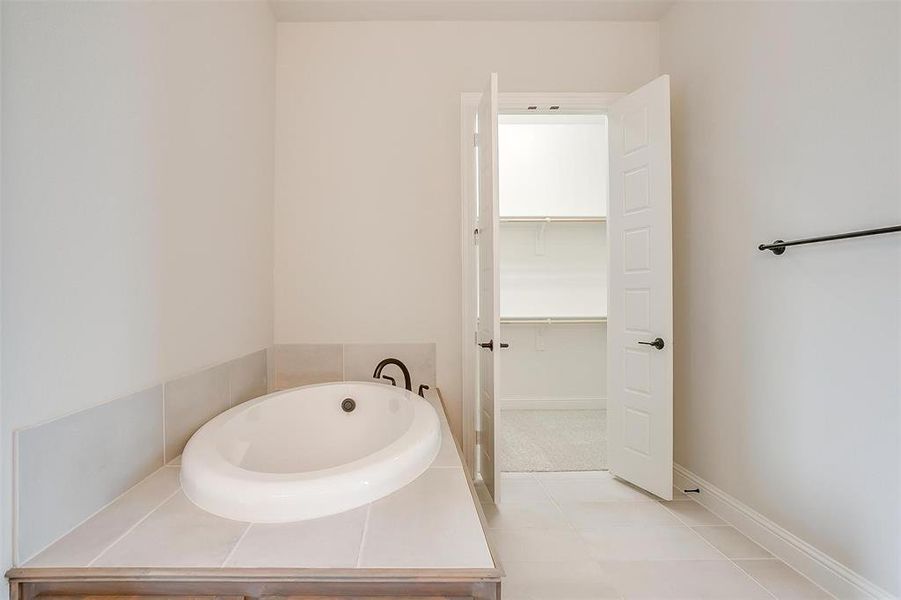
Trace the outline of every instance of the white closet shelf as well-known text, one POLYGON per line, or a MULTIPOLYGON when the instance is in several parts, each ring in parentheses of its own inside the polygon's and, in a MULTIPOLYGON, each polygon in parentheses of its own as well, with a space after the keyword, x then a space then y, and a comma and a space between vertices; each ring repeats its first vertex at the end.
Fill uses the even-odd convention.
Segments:
POLYGON ((602 223, 607 221, 606 216, 499 216, 499 223, 602 223))
POLYGON ((502 317, 500 319, 501 324, 576 324, 607 323, 607 316, 583 316, 565 317, 561 316, 551 317, 502 317))

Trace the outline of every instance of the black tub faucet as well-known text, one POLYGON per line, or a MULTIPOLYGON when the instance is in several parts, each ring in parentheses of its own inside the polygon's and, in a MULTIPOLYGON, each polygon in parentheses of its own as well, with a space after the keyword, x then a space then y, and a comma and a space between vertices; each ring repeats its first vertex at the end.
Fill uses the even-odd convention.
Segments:
POLYGON ((396 386, 396 382, 395 379, 389 376, 383 376, 382 371, 385 367, 392 364, 399 367, 403 374, 405 382, 405 389, 412 392, 412 380, 408 369, 399 359, 393 358, 387 358, 379 362, 375 369, 373 376, 374 379, 386 379, 396 386))

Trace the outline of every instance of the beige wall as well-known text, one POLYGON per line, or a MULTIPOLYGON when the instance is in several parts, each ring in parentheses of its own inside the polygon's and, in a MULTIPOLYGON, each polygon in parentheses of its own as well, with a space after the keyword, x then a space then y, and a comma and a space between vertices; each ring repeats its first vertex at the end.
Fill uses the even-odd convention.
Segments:
POLYGON ((899 401, 901 256, 897 235, 789 249, 781 258, 755 250, 761 242, 901 223, 899 172, 899 5, 894 3, 691 3, 677 4, 661 23, 661 65, 672 76, 676 339, 676 461, 893 594, 899 593, 899 401))
POLYGON ((4 564, 9 565, 10 431, 144 389, 160 382, 267 346, 272 340, 272 193, 275 24, 267 3, 143 2, 3 2, 2 59, 3 182, 2 259, 3 384, 2 395, 4 481, 4 564))
POLYGON ((491 70, 499 72, 501 91, 629 91, 658 75, 658 29, 655 23, 372 22, 368 23, 288 23, 278 25, 275 238, 275 342, 437 342, 437 380, 449 405, 452 428, 459 434, 461 422, 461 385, 460 92, 482 90, 491 70))
MULTIPOLYGON (((279 24, 277 32, 265 3, 3 3, 2 50, 2 375, 3 448, 11 448, 10 432, 266 346, 275 342, 437 342, 437 379, 450 405, 452 427, 461 431, 459 92, 480 90, 489 72, 500 72, 502 91, 630 91, 666 70, 673 78, 676 328, 676 459, 685 466, 897 595, 899 477, 899 255, 895 238, 860 240, 797 250, 778 258, 754 250, 760 241, 899 221, 898 5, 889 3, 684 3, 673 8, 662 24, 660 49, 657 23, 401 22, 279 24)), ((4 455, 4 564, 9 565, 9 452, 4 455)))

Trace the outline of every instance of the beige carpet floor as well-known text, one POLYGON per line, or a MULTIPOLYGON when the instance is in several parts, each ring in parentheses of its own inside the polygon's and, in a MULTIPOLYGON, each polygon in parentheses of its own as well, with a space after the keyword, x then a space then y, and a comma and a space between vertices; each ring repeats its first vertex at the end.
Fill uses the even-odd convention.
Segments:
POLYGON ((498 451, 501 470, 508 472, 607 470, 606 410, 517 410, 505 409, 501 413, 498 451))

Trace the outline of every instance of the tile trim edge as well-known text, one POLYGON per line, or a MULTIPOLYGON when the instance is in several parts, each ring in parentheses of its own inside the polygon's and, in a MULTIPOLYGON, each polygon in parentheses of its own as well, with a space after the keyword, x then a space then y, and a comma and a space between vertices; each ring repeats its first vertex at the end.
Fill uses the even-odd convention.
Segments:
POLYGON ((681 487, 698 487, 702 493, 693 495, 689 499, 703 506, 721 518, 740 532, 837 598, 858 597, 881 599, 892 599, 896 597, 830 556, 826 554, 678 463, 673 463, 673 479, 681 487))
MULTIPOLYGON (((492 538, 488 535, 489 529, 480 498, 479 497, 475 487, 475 483, 466 464, 463 452, 459 442, 456 437, 452 435, 454 445, 463 475, 468 487, 472 501, 474 505, 490 556, 494 565, 494 570, 500 578, 505 576, 505 572, 492 538)), ((446 405, 440 387, 436 386, 433 391, 434 395, 437 396, 438 403, 446 421, 446 405)))
POLYGON ((21 484, 19 468, 19 442, 20 430, 12 430, 11 435, 12 446, 11 453, 12 466, 11 497, 11 502, 12 522, 10 526, 11 532, 11 541, 12 545, 11 554, 12 566, 20 565, 19 537, 20 527, 20 505, 21 503, 19 495, 21 484))

